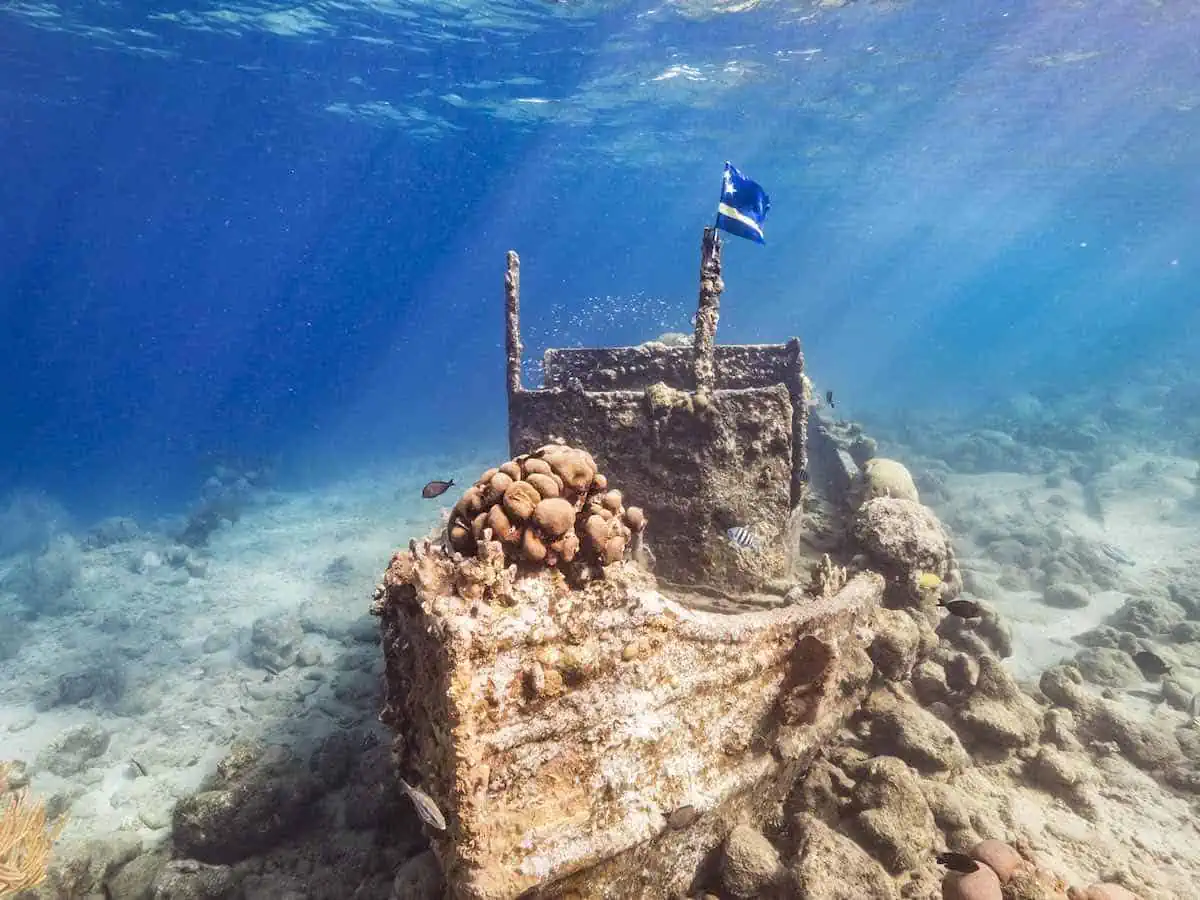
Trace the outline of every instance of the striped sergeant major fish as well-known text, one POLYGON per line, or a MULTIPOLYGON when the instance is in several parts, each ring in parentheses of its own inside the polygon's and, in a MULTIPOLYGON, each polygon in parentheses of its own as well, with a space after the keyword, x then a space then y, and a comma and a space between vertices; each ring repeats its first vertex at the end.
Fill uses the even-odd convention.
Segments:
POLYGON ((729 528, 726 532, 726 537, 737 546, 757 552, 762 550, 762 542, 756 535, 747 528, 743 526, 736 526, 729 528))

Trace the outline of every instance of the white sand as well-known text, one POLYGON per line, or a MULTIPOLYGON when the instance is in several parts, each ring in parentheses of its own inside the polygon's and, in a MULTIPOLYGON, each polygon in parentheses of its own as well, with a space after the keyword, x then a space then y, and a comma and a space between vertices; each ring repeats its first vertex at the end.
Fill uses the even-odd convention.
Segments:
MULTIPOLYGON (((430 477, 446 477, 423 460, 400 471, 367 474, 314 493, 275 494, 214 535, 208 547, 197 555, 208 563, 202 578, 159 561, 173 544, 158 534, 86 553, 81 590, 87 609, 35 622, 25 647, 16 657, 0 663, 0 759, 24 759, 35 769, 33 786, 41 797, 61 792, 74 797, 64 843, 121 831, 150 841, 167 837, 173 801, 197 788, 236 738, 302 742, 353 724, 373 725, 379 704, 373 692, 383 660, 373 641, 377 625, 368 613, 372 591, 394 550, 431 530, 457 494, 454 490, 439 500, 422 500, 419 490, 430 477), (258 618, 301 616, 315 624, 304 636, 304 646, 321 652, 321 663, 310 668, 290 667, 274 678, 247 659, 248 631, 258 618), (108 749, 81 774, 62 778, 33 763, 64 729, 89 722, 112 734, 108 749), (59 677, 107 663, 122 666, 126 680, 124 695, 116 705, 93 701, 38 710, 38 695, 54 696, 59 677), (372 694, 347 704, 336 696, 331 686, 349 675, 360 669, 372 694), (342 557, 343 577, 326 578, 326 567, 342 557), (143 572, 131 571, 132 561, 151 560, 143 572), (148 777, 137 777, 133 759, 145 767, 148 777)), ((449 476, 469 482, 485 467, 459 462, 449 476)))
MULTIPOLYGON (((1074 637, 1105 623, 1135 593, 1165 595, 1172 572, 1200 563, 1200 504, 1193 499, 1195 491, 1189 480, 1196 464, 1184 459, 1138 454, 1116 466, 1100 479, 1100 491, 1105 494, 1103 523, 1088 516, 1080 488, 1071 481, 1057 488, 1046 488, 1044 476, 1008 473, 954 474, 945 479, 950 501, 930 505, 950 523, 967 516, 984 524, 1011 523, 1021 528, 1053 526, 1097 545, 1108 545, 1131 562, 1118 567, 1122 583, 1117 589, 1097 591, 1086 608, 1067 610, 1043 605, 1040 590, 1003 590, 995 602, 1014 633, 1014 656, 1007 662, 1019 679, 1035 680, 1046 668, 1079 651, 1074 637), (1165 474, 1152 480, 1139 472, 1148 463, 1159 466, 1165 474), (1065 498, 1067 505, 1060 507, 1048 501, 1052 494, 1065 498)), ((988 575, 1001 569, 972 545, 970 530, 950 529, 966 558, 988 575)))

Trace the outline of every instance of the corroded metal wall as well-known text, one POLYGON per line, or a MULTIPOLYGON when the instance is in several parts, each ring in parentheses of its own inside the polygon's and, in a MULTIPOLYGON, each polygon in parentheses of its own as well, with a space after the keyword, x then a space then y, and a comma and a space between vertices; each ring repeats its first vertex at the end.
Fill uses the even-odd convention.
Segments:
MULTIPOLYGON (((692 347, 669 347, 655 342, 634 347, 549 349, 544 356, 545 384, 546 388, 567 387, 576 379, 589 391, 639 390, 660 381, 683 390, 695 390, 694 351, 692 347)), ((786 344, 770 345, 719 345, 715 347, 716 389, 757 387, 778 383, 785 384, 799 393, 801 370, 799 340, 794 338, 786 344)))
POLYGON ((645 391, 588 392, 577 390, 519 392, 511 398, 510 423, 513 454, 528 452, 554 437, 588 449, 614 486, 647 512, 649 541, 657 558, 657 572, 670 580, 685 583, 728 583, 737 570, 729 570, 719 552, 725 531, 734 525, 783 525, 792 507, 789 486, 792 457, 792 406, 785 386, 713 392, 707 408, 697 411, 688 393, 652 388, 645 391))

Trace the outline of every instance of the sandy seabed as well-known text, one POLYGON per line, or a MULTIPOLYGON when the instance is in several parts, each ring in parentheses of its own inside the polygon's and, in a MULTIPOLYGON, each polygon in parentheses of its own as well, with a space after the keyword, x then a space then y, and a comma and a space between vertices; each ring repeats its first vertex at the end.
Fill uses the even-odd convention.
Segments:
MULTIPOLYGON (((54 552, 70 556, 67 575, 26 577, 23 557, 0 561, 0 603, 10 636, 0 644, 0 759, 19 759, 33 792, 70 817, 56 854, 65 859, 98 839, 118 839, 120 863, 170 844, 175 803, 201 789, 233 747, 249 743, 284 746, 323 781, 322 815, 363 857, 338 858, 342 896, 386 896, 392 870, 420 848, 420 831, 403 801, 363 794, 375 773, 386 767, 386 736, 376 721, 382 664, 376 621, 368 615, 370 594, 394 549, 431 530, 458 490, 432 502, 419 497, 427 479, 451 475, 467 483, 489 462, 461 459, 447 474, 424 460, 306 492, 264 491, 201 549, 181 547, 157 528, 106 527, 109 537, 58 538, 54 552), (330 780, 322 770, 334 744, 350 737, 348 776, 330 780), (28 592, 56 586, 52 613, 32 617, 28 592), (359 872, 356 885, 344 884, 346 865, 359 872)), ((1013 632, 1013 654, 1004 664, 1031 693, 1045 669, 1073 657, 1091 688, 1122 704, 1132 717, 1166 733, 1200 729, 1187 710, 1200 685, 1200 514, 1194 461, 1133 449, 1083 487, 1069 477, 1008 472, 965 473, 917 451, 883 448, 910 466, 922 493, 954 538, 968 593, 996 607, 1013 632), (1167 679, 1145 678, 1132 662, 1130 640, 1161 655, 1173 668, 1167 679)), ((1039 856, 1039 864, 1078 884, 1123 871, 1148 888, 1146 898, 1200 898, 1200 804, 1099 748, 1094 760, 1092 812, 1085 817, 1055 794, 976 767, 957 781, 1039 856)), ((311 890, 296 869, 258 862, 238 889, 247 897, 338 896, 338 889, 311 890)), ((285 828, 260 855, 279 854, 290 838, 285 828)), ((337 844, 337 831, 320 842, 337 844)))

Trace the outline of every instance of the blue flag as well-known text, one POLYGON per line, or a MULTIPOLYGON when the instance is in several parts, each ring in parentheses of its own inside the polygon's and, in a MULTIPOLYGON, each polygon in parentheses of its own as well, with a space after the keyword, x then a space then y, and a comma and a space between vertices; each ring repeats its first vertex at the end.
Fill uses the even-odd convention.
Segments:
POLYGON ((765 244, 762 226, 770 207, 769 197, 759 184, 741 174, 728 160, 725 164, 722 190, 716 222, 717 227, 735 235, 765 244))

